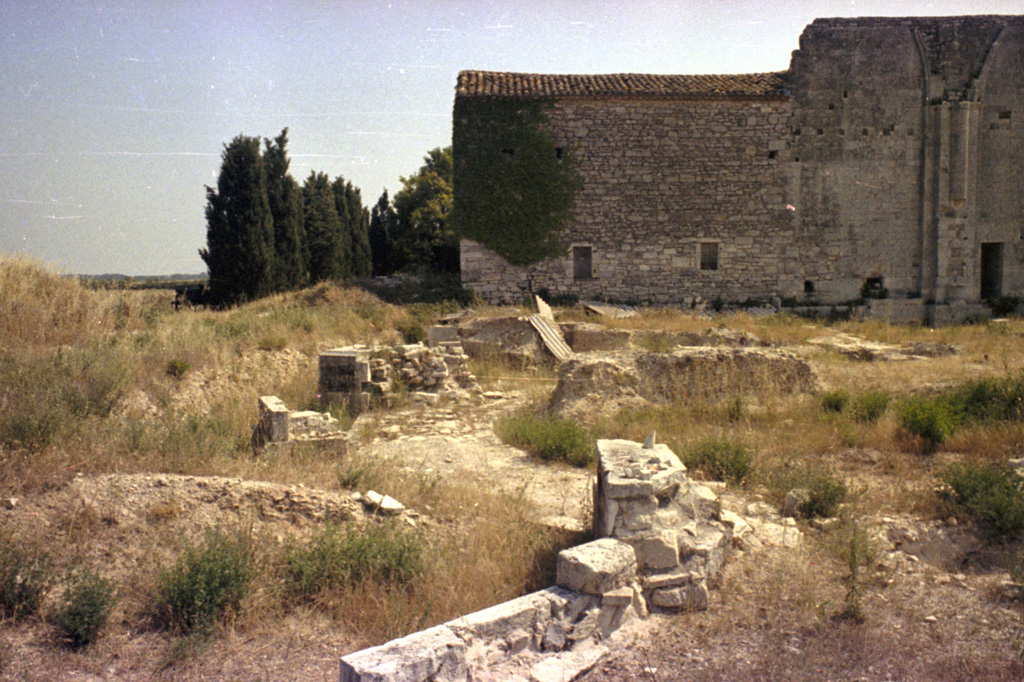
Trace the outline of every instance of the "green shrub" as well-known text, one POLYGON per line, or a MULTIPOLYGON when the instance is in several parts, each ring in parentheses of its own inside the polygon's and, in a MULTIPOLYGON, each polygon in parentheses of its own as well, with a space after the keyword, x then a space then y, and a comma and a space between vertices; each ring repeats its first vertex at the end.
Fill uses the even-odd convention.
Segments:
POLYGON ((822 407, 826 412, 833 413, 840 413, 844 411, 850 400, 850 395, 847 391, 839 389, 825 393, 821 398, 821 403, 822 407))
POLYGON ((742 483, 750 473, 753 465, 753 454, 746 445, 738 441, 722 438, 707 438, 685 449, 683 461, 687 468, 696 470, 716 480, 742 483))
POLYGON ((179 358, 173 358, 167 361, 165 369, 166 374, 171 377, 177 379, 184 377, 187 372, 192 368, 189 362, 179 358))
POLYGON ((1000 378, 986 378, 968 382, 956 388, 947 395, 947 400, 953 413, 962 421, 1001 421, 1018 420, 1024 417, 1024 375, 1019 375, 1000 378))
POLYGON ((886 391, 871 391, 856 396, 853 400, 851 412, 854 419, 861 422, 872 423, 876 422, 885 412, 891 400, 891 394, 886 391))
POLYGON ((809 518, 820 517, 827 518, 836 516, 839 506, 846 496, 848 487, 832 472, 824 469, 814 469, 809 472, 808 481, 806 487, 809 492, 809 498, 802 510, 805 516, 809 518))
POLYGON ((10 617, 16 619, 33 614, 38 610, 45 593, 52 581, 51 563, 47 555, 35 554, 18 547, 14 538, 8 532, 0 535, 0 617, 10 617))
POLYGON ((827 518, 836 516, 840 505, 846 497, 848 487, 829 469, 815 464, 790 464, 778 468, 769 474, 767 484, 780 500, 791 490, 802 489, 808 492, 808 500, 799 506, 799 513, 806 518, 820 517, 827 518))
POLYGON ((413 344, 422 342, 427 338, 427 334, 422 324, 415 322, 402 322, 397 324, 396 328, 402 336, 404 344, 413 344))
POLYGON ((996 535, 1009 535, 1024 530, 1024 479, 1008 468, 967 463, 950 465, 940 475, 941 482, 936 492, 953 510, 967 514, 996 535))
POLYGON ((87 569, 74 575, 64 592, 62 605, 55 615, 54 622, 66 643, 74 650, 82 648, 94 641, 106 622, 115 602, 115 595, 112 583, 87 569))
POLYGON ((898 415, 900 426, 906 433, 922 438, 930 450, 942 443, 954 432, 958 425, 953 413, 948 403, 940 398, 929 399, 917 397, 910 397, 902 402, 898 410, 898 415))
POLYGON ((585 467, 595 460, 594 439, 586 430, 574 422, 556 417, 528 414, 521 414, 516 416, 503 417, 496 422, 495 431, 499 438, 506 443, 523 449, 544 460, 553 460, 566 462, 574 466, 585 467))
POLYGON ((406 583, 423 572, 424 542, 420 536, 394 522, 382 523, 369 523, 363 528, 341 525, 329 525, 311 539, 308 545, 292 544, 285 549, 285 563, 289 588, 294 594, 310 599, 326 589, 334 589, 366 579, 391 584, 406 583))
POLYGON ((188 546, 170 569, 161 571, 158 582, 157 609, 167 625, 183 634, 210 629, 224 612, 230 609, 237 610, 247 592, 253 569, 248 543, 241 539, 232 539, 219 530, 208 531, 203 544, 188 546))

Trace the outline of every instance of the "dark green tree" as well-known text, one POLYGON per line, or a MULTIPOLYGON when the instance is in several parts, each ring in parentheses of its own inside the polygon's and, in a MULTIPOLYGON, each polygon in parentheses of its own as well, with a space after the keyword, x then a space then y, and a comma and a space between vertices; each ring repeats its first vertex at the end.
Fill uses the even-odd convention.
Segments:
POLYGON ((371 250, 372 272, 373 276, 385 276, 393 274, 397 269, 394 252, 393 235, 396 226, 397 218, 385 188, 383 193, 371 211, 369 222, 369 245, 371 250))
POLYGON ((362 208, 350 205, 348 187, 352 186, 342 176, 338 176, 331 185, 337 214, 340 222, 339 239, 339 244, 341 264, 341 277, 347 279, 353 276, 353 240, 352 227, 357 218, 358 211, 362 208))
POLYGON ((370 276, 372 272, 372 255, 369 242, 369 212, 362 202, 360 190, 349 184, 347 190, 349 197, 349 205, 354 207, 356 216, 351 226, 351 232, 353 259, 352 264, 353 276, 362 279, 370 276))
POLYGON ((221 168, 216 189, 206 186, 207 247, 199 252, 208 266, 210 297, 215 304, 228 305, 261 297, 272 291, 272 271, 274 259, 274 238, 273 221, 267 197, 260 138, 239 135, 223 148, 221 168))
POLYGON ((273 220, 275 256, 272 274, 274 291, 288 291, 303 286, 307 280, 309 255, 305 237, 301 188, 289 173, 290 160, 287 154, 287 137, 288 129, 284 128, 279 136, 272 140, 264 139, 263 157, 268 201, 273 220))
POLYGON ((326 173, 312 171, 303 186, 305 232, 309 250, 309 281, 313 283, 326 280, 339 280, 346 276, 346 264, 344 260, 341 232, 342 225, 338 215, 331 183, 326 173))
POLYGON ((394 207, 397 219, 394 240, 395 250, 399 267, 403 269, 425 268, 447 272, 457 272, 459 268, 458 240, 447 219, 452 208, 452 147, 432 149, 424 159, 424 164, 413 176, 400 178, 403 186, 394 199, 394 207))

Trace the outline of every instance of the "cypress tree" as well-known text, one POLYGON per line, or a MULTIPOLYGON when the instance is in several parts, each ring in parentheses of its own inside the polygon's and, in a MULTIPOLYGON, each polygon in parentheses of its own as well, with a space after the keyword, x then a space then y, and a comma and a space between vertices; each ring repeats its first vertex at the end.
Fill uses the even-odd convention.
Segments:
POLYGON ((309 250, 309 281, 313 283, 325 280, 340 280, 344 275, 341 257, 341 223, 336 208, 334 195, 329 178, 325 173, 312 171, 303 186, 305 234, 309 250))
POLYGON ((395 211, 391 205, 387 190, 385 189, 371 211, 369 222, 369 245, 371 252, 372 272, 373 276, 385 276, 393 274, 397 268, 394 261, 394 254, 393 233, 395 228, 396 218, 395 211))
POLYGON ((274 257, 274 241, 273 222, 268 200, 259 138, 237 135, 223 150, 221 167, 216 189, 206 186, 207 247, 199 252, 208 266, 210 297, 215 304, 227 305, 261 297, 271 292, 274 257))
POLYGON ((274 291, 286 291, 303 286, 308 276, 308 252, 305 236, 301 190, 297 182, 289 174, 290 160, 287 155, 287 137, 288 129, 284 128, 279 136, 272 140, 264 139, 264 166, 268 199, 274 227, 275 265, 272 275, 274 291))
POLYGON ((351 182, 347 182, 344 187, 345 203, 347 207, 349 220, 348 227, 351 245, 351 276, 358 278, 368 277, 372 271, 368 232, 369 214, 362 202, 360 190, 353 186, 351 182))
POLYGON ((339 270, 341 277, 347 279, 353 275, 353 242, 352 238, 353 226, 356 219, 354 208, 350 205, 346 182, 342 176, 338 176, 331 185, 336 209, 340 223, 339 240, 339 270))

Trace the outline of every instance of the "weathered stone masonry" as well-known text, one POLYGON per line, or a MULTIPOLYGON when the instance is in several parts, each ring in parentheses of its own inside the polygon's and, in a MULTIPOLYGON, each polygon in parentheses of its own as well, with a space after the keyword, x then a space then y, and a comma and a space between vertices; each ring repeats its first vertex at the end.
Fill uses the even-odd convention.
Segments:
MULTIPOLYGON (((576 196, 576 213, 563 234, 568 250, 565 257, 516 268, 477 243, 462 242, 463 283, 490 300, 514 300, 543 287, 550 292, 667 303, 697 296, 735 301, 777 295, 804 303, 839 303, 869 294, 916 302, 905 308, 935 322, 971 312, 984 299, 1024 294, 1024 127, 1024 17, 984 17, 824 19, 807 26, 787 72, 730 76, 569 76, 472 72, 459 74, 457 127, 475 125, 472 103, 490 98, 543 98, 550 101, 547 129, 557 143, 571 150, 584 184, 576 196)), ((486 157, 455 147, 456 164, 486 157)))

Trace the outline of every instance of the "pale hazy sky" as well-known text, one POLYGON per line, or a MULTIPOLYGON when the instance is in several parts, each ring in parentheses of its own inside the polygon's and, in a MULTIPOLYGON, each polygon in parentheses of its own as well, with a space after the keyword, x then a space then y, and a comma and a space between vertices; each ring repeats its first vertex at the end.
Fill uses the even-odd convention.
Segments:
POLYGON ((401 176, 415 172, 429 148, 450 145, 452 104, 457 72, 466 69, 559 73, 740 73, 785 70, 803 27, 818 16, 1024 14, 1024 0, 721 0, 715 1, 561 0, 336 0, 190 1, 182 0, 0 0, 0 253, 28 253, 71 273, 171 274, 205 272, 197 250, 205 244, 205 184, 215 185, 223 144, 239 133, 271 138, 288 126, 293 176, 301 182, 313 169, 344 176, 361 189, 365 205, 372 205, 385 187, 394 195, 401 176))

